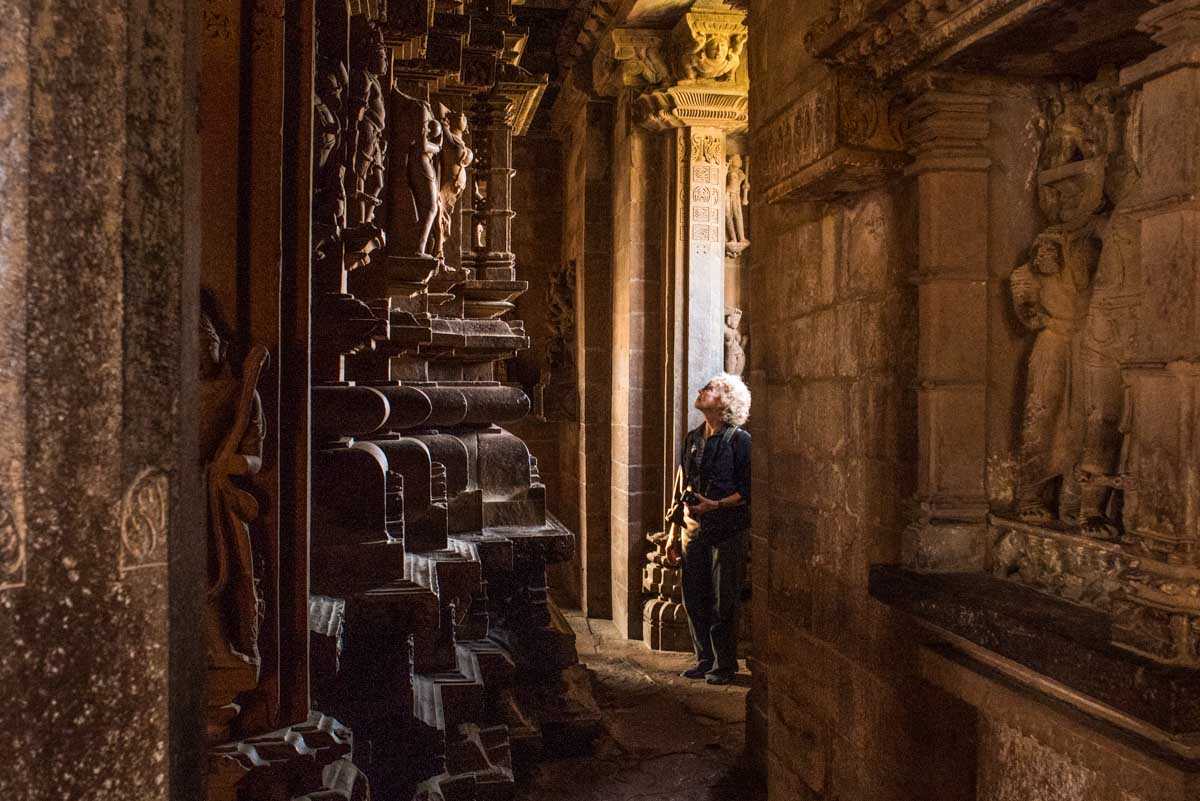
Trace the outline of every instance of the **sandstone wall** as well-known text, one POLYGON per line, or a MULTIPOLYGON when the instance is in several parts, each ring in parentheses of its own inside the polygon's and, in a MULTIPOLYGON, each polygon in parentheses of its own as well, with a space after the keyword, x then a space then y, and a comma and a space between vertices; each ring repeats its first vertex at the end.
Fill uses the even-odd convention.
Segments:
MULTIPOLYGON (((519 255, 517 279, 530 282, 530 291, 518 298, 513 318, 522 320, 533 345, 507 364, 509 380, 519 382, 532 397, 546 361, 547 346, 554 332, 549 312, 549 286, 553 274, 563 266, 564 188, 562 144, 547 131, 532 130, 526 136, 513 139, 513 162, 516 173, 513 179, 513 239, 524 246, 519 255)), ((546 487, 547 508, 573 531, 578 531, 578 479, 575 472, 577 441, 576 422, 557 418, 541 419, 531 416, 507 427, 527 444, 538 461, 541 478, 546 487)), ((579 601, 579 561, 551 566, 551 581, 562 602, 575 606, 579 601)))
MULTIPOLYGON (((974 799, 974 717, 968 708, 916 678, 917 647, 911 624, 868 596, 869 565, 899 560, 904 506, 916 489, 916 290, 909 278, 915 270, 916 206, 911 187, 899 182, 844 203, 765 204, 760 192, 752 192, 754 234, 750 257, 753 418, 755 426, 753 575, 754 686, 748 708, 750 742, 767 769, 771 799, 974 799)), ((823 68, 806 60, 800 38, 807 22, 822 11, 812 3, 765 1, 751 4, 751 182, 759 188, 766 144, 755 135, 781 109, 823 76, 823 68), (788 18, 787 26, 760 22, 788 18)))
MULTIPOLYGON (((891 169, 891 182, 829 202, 764 201, 767 130, 795 100, 827 80, 830 71, 807 56, 801 36, 832 4, 783 0, 751 1, 751 168, 754 232, 750 255, 751 383, 754 394, 753 688, 748 700, 749 748, 767 773, 771 799, 978 799, 982 801, 1183 798, 1195 793, 1196 763, 1164 758, 1160 740, 1132 738, 1096 720, 1105 711, 1081 693, 1053 684, 1031 669, 1020 681, 979 666, 908 616, 872 599, 867 584, 871 564, 914 563, 901 541, 917 536, 918 500, 926 502, 924 527, 954 526, 954 514, 938 515, 938 492, 948 513, 965 496, 980 497, 972 565, 917 566, 929 572, 972 570, 979 583, 989 579, 985 515, 1012 515, 1019 433, 1030 381, 1028 366, 1033 337, 1015 317, 1010 276, 1048 223, 1039 207, 1039 155, 1057 75, 1040 82, 1027 75, 942 74, 879 86, 916 120, 910 103, 940 103, 938 123, 904 143, 915 169, 891 169), (949 403, 957 384, 973 386, 979 403, 949 403), (962 110, 972 103, 983 109, 973 126, 962 110)), ((1086 674, 1086 659, 1068 634, 1056 660, 1086 674)), ((1135 117, 1129 135, 1153 140, 1160 130, 1135 117)), ((1140 200, 1166 192, 1145 168, 1140 200)), ((1054 611, 1035 624, 1069 628, 1054 611)), ((1135 67, 1126 67, 1124 92, 1136 90, 1135 67)), ((985 661, 995 656, 984 636, 976 657, 985 661)), ((1142 229, 1142 247, 1157 240, 1149 227, 1142 229)), ((995 658, 995 671, 1013 667, 995 658)), ((803 131, 789 142, 806 144, 803 131)))
POLYGON ((185 59, 190 3, 32 3, 0 2, 5 34, 0 44, 0 421, 0 693, 0 723, 8 747, 0 794, 21 799, 196 799, 200 796, 203 647, 190 623, 199 618, 205 568, 194 437, 197 247, 185 220, 195 220, 196 177, 194 85, 185 59))

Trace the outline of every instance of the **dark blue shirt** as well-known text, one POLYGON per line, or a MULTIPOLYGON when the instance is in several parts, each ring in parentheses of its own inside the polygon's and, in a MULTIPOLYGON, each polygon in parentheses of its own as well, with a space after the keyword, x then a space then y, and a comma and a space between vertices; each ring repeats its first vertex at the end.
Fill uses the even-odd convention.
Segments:
POLYGON ((709 437, 704 436, 705 428, 703 424, 685 437, 681 459, 686 485, 708 499, 718 501, 736 493, 741 494, 743 501, 740 505, 713 509, 699 517, 701 535, 713 539, 748 528, 750 524, 750 457, 751 435, 746 431, 737 427, 728 438, 724 429, 709 437))

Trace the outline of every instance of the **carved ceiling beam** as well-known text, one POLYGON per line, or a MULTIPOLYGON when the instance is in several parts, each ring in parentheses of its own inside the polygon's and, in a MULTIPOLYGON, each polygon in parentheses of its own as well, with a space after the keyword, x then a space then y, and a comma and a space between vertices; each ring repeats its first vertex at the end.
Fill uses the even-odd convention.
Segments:
POLYGON ((941 60, 962 45, 979 39, 995 27, 1009 24, 1015 14, 1025 16, 1037 9, 1051 4, 1055 0, 835 0, 830 14, 808 30, 804 43, 811 54, 831 65, 859 68, 879 79, 892 78, 916 66, 941 60))

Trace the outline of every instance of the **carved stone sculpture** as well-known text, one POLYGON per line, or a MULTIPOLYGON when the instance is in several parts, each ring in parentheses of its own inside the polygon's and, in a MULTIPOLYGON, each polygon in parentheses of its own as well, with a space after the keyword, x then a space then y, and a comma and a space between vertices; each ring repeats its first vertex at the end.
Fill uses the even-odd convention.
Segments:
POLYGON ((1021 426, 1017 496, 1019 517, 1030 522, 1051 522, 1054 517, 1046 498, 1048 482, 1069 476, 1076 452, 1073 433, 1071 381, 1074 343, 1086 300, 1094 249, 1088 238, 1075 231, 1052 229, 1043 233, 1035 243, 1031 262, 1015 269, 1010 279, 1014 308, 1021 323, 1037 334, 1028 364, 1026 403, 1021 426))
POLYGON ((741 55, 747 40, 746 32, 704 31, 688 25, 684 30, 688 34, 677 41, 675 53, 677 75, 681 81, 711 80, 716 81, 731 81, 741 61, 741 55))
POLYGON ((742 156, 736 153, 728 155, 726 175, 726 208, 725 212, 726 228, 726 256, 735 257, 744 251, 749 244, 745 231, 744 214, 744 207, 749 204, 749 178, 743 166, 742 156))
POLYGON ((441 179, 437 161, 444 139, 443 125, 437 120, 429 103, 407 95, 398 90, 392 90, 389 111, 389 149, 391 156, 388 179, 390 200, 389 213, 389 241, 395 255, 434 257, 436 242, 434 231, 438 220, 441 179))
POLYGON ((353 66, 350 105, 350 118, 355 129, 351 169, 354 188, 349 206, 347 269, 353 269, 364 264, 372 251, 384 245, 386 239, 374 220, 376 208, 382 203, 381 192, 384 185, 384 168, 387 145, 384 135, 388 115, 381 77, 387 73, 389 55, 378 26, 373 23, 361 23, 352 29, 353 66))
POLYGON ((1030 263, 1016 269, 1010 278, 1014 308, 1021 323, 1036 334, 1028 365, 1026 397, 1020 437, 1016 497, 1019 518, 1032 523, 1050 523, 1056 519, 1073 526, 1080 511, 1077 463, 1084 445, 1085 414, 1083 396, 1090 392, 1085 374, 1086 356, 1081 364, 1080 331, 1091 301, 1091 288, 1100 255, 1100 240, 1108 221, 1103 211, 1109 198, 1109 161, 1120 143, 1114 133, 1114 114, 1107 100, 1116 78, 1108 74, 1079 92, 1064 82, 1049 97, 1037 178, 1039 205, 1050 224, 1034 242, 1030 263))
POLYGON ((257 687, 260 663, 258 643, 260 604, 254 572, 254 556, 248 526, 259 514, 256 498, 234 481, 255 474, 261 469, 265 423, 256 384, 268 357, 265 349, 256 345, 242 364, 239 376, 234 374, 226 357, 228 344, 210 313, 202 313, 200 322, 201 384, 201 412, 200 445, 205 464, 208 501, 209 572, 205 630, 208 659, 207 730, 211 741, 227 738, 232 720, 242 711, 236 697, 257 687))
POLYGON ((313 243, 314 269, 323 274, 341 269, 341 259, 336 257, 334 249, 347 225, 347 201, 344 182, 346 171, 344 156, 346 125, 344 110, 348 85, 348 75, 345 63, 329 58, 320 58, 315 76, 314 113, 314 150, 315 172, 314 176, 313 243))
POLYGON ((545 420, 572 420, 577 416, 578 396, 576 385, 575 335, 576 317, 575 302, 576 262, 572 260, 565 263, 549 277, 546 294, 548 305, 548 325, 549 331, 544 362, 536 389, 538 414, 545 420))
POLYGON ((744 346, 749 338, 739 332, 742 315, 742 311, 737 308, 727 308, 725 316, 724 343, 724 366, 725 372, 735 375, 740 375, 744 372, 746 364, 746 356, 744 346))
POLYGON ((467 167, 474 161, 474 151, 466 144, 467 120, 466 115, 442 107, 442 121, 443 139, 439 162, 440 182, 438 216, 438 230, 434 255, 444 259, 444 249, 451 236, 453 216, 458 200, 466 188, 468 176, 467 167))
POLYGON ((1113 490, 1120 484, 1121 458, 1125 436, 1126 400, 1120 365, 1132 357, 1141 281, 1140 231, 1138 220, 1118 208, 1103 233, 1103 245, 1082 338, 1082 365, 1084 377, 1085 424, 1082 455, 1077 470, 1081 496, 1080 522, 1085 533, 1105 539, 1117 538, 1120 530, 1119 516, 1113 505, 1113 490))

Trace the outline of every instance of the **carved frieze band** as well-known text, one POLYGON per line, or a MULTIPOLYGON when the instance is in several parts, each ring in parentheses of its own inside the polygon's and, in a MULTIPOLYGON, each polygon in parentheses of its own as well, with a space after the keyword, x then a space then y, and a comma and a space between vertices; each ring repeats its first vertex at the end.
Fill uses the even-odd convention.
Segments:
POLYGON ((762 161, 767 202, 775 202, 784 198, 813 199, 861 189, 887 177, 903 161, 904 155, 897 129, 898 115, 893 112, 891 99, 849 74, 835 74, 797 99, 766 125, 756 138, 755 149, 762 161))
POLYGON ((977 34, 984 27, 1018 8, 1027 14, 1049 4, 1051 0, 872 0, 834 0, 830 14, 806 32, 805 43, 810 53, 833 65, 864 68, 878 78, 890 78, 942 51, 952 48, 954 42, 968 34, 977 34))
POLYGON ((1137 558, 1119 545, 1068 531, 992 516, 990 565, 994 576, 1030 587, 1042 593, 1105 612, 1113 618, 1113 642, 1123 647, 1170 663, 1195 664, 1200 655, 1200 570, 1137 558))
POLYGON ((693 255, 699 257, 711 256, 723 251, 724 153, 724 137, 710 134, 693 134, 690 143, 690 195, 688 204, 689 228, 689 239, 693 255))

